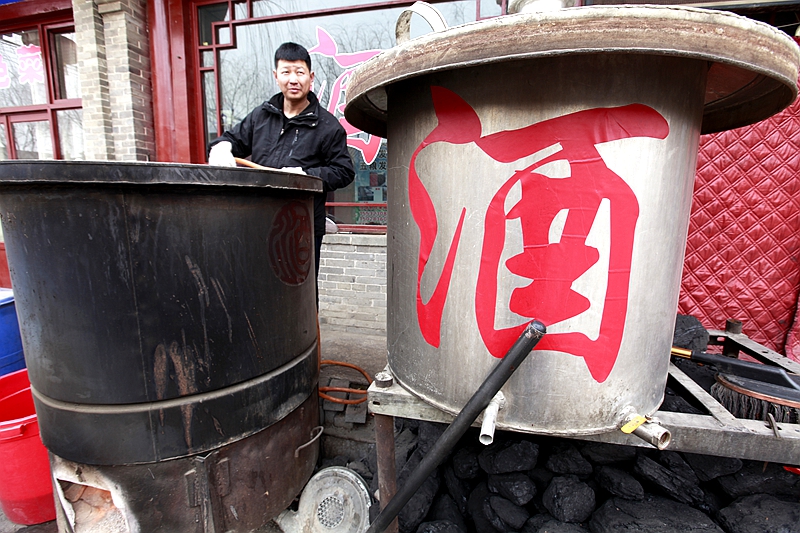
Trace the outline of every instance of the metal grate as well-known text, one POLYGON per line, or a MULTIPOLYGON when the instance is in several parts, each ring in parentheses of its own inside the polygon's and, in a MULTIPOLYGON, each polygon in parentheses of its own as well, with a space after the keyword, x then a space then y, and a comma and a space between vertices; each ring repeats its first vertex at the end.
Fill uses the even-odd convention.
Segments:
POLYGON ((344 518, 344 505, 340 498, 333 496, 328 496, 317 506, 317 518, 322 525, 327 528, 334 528, 340 525, 344 518))

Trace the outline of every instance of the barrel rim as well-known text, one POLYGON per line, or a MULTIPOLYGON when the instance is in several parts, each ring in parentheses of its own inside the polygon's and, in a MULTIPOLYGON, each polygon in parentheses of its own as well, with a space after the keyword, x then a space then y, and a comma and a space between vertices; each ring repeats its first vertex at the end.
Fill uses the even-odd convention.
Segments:
POLYGON ((43 160, 10 160, 0 162, 0 188, 11 185, 71 185, 75 186, 98 185, 137 185, 160 186, 254 188, 281 189, 319 193, 323 192, 322 179, 312 176, 274 169, 263 170, 259 169, 220 167, 197 164, 169 163, 43 160))
POLYGON ((492 63, 570 55, 606 53, 675 56, 708 61, 714 65, 710 68, 701 133, 711 133, 743 126, 763 120, 787 107, 797 96, 797 81, 800 64, 800 48, 789 36, 767 24, 731 13, 683 6, 637 5, 573 7, 549 12, 523 13, 460 25, 413 39, 385 51, 361 65, 349 80, 345 116, 351 124, 369 133, 385 137, 387 116, 386 88, 399 81, 441 71, 472 67, 492 63))

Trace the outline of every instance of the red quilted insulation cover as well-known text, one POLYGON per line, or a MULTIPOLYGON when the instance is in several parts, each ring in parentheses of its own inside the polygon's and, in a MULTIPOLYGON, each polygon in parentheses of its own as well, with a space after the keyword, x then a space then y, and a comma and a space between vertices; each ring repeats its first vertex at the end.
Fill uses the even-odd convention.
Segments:
POLYGON ((742 319, 744 333, 757 342, 800 361, 800 318, 796 317, 800 290, 800 99, 780 114, 752 126, 702 137, 678 312, 697 316, 706 328, 724 329, 726 318, 742 319))

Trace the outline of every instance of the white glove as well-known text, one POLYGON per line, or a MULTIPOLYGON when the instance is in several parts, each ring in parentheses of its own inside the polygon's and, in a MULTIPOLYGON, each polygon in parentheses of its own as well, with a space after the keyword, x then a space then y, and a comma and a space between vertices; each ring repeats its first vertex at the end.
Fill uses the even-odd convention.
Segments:
POLYGON ((283 167, 281 170, 294 173, 301 174, 305 175, 306 174, 301 167, 283 167))
POLYGON ((216 144, 211 148, 208 159, 208 163, 213 166, 236 167, 236 163, 232 154, 232 144, 227 141, 223 141, 216 144))

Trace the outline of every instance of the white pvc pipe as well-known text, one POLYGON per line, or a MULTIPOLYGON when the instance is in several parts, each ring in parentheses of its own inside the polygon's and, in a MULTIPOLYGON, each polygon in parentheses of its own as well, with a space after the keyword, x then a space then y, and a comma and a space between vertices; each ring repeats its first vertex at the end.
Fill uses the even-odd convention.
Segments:
POLYGON ((484 411, 483 418, 479 440, 482 444, 487 445, 492 444, 494 435, 497 416, 499 411, 505 404, 505 399, 502 392, 498 391, 484 411))

